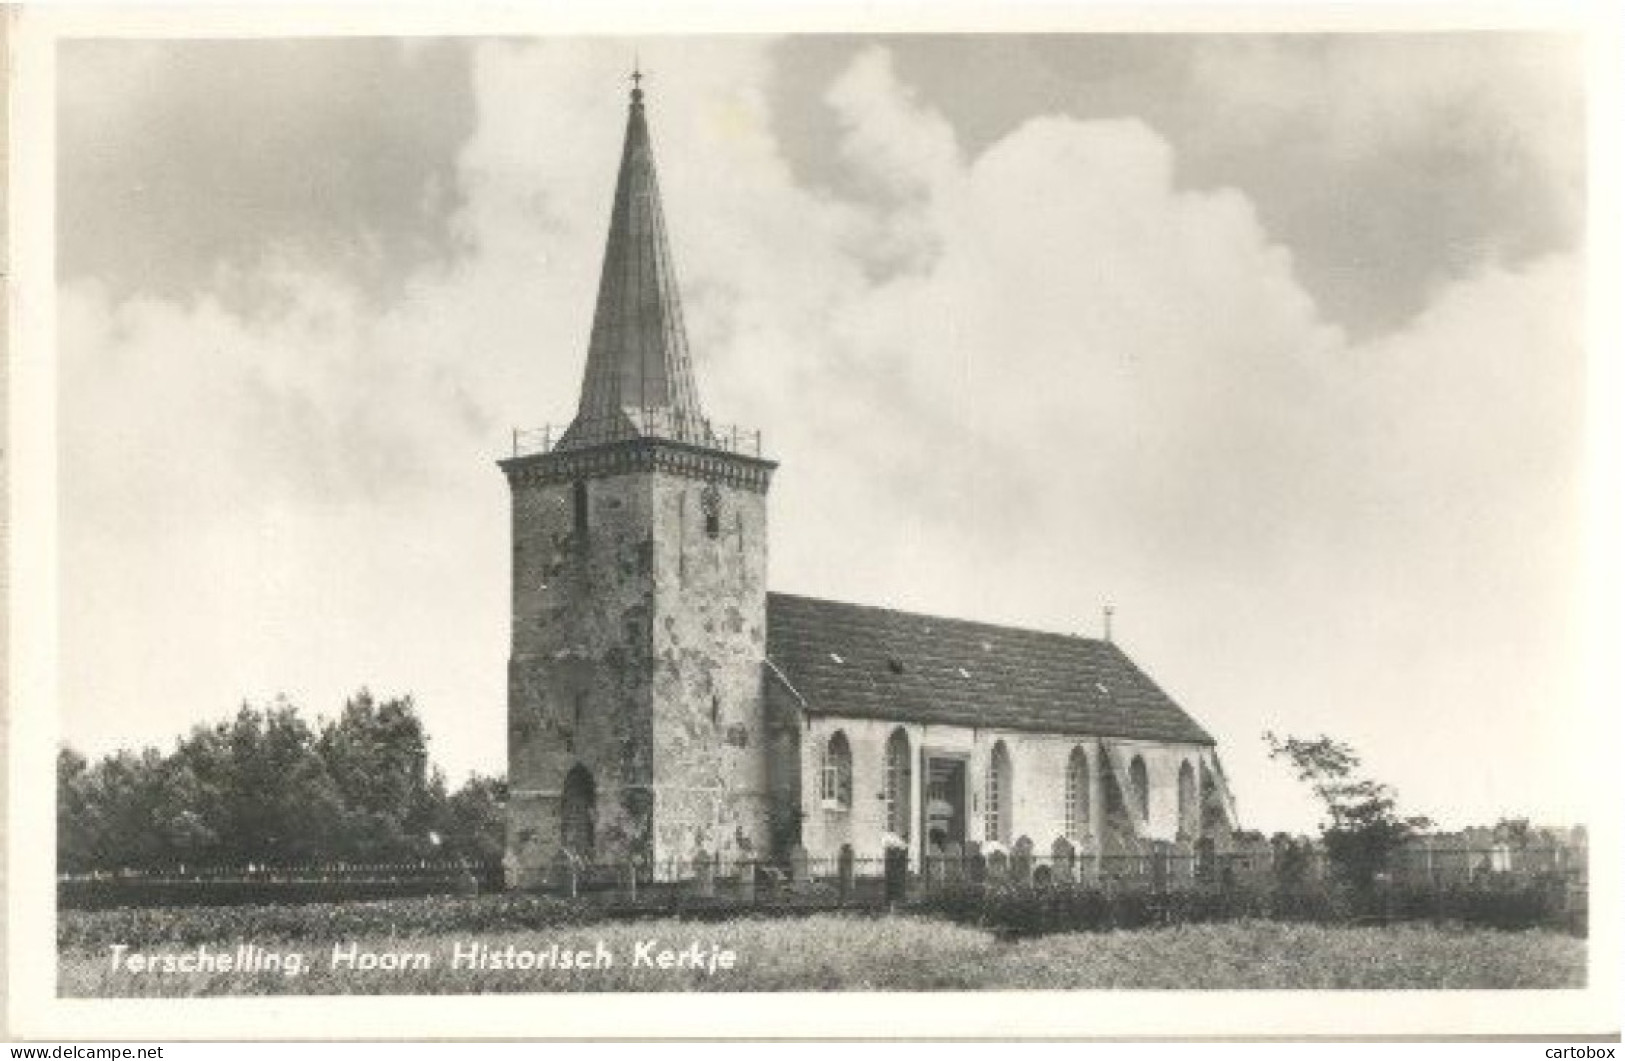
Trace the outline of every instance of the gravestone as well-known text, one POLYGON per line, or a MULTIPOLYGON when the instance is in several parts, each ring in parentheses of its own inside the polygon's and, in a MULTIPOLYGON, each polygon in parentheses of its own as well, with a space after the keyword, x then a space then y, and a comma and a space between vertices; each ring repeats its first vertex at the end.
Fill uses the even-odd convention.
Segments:
POLYGON ((788 857, 790 880, 793 885, 803 885, 809 880, 808 863, 808 857, 806 848, 798 844, 790 849, 788 857))
POLYGON ((1033 883, 1034 867, 1033 845, 1031 839, 1024 835, 1018 838, 1012 849, 1010 864, 1011 874, 1016 884, 1029 885, 1033 883))
POLYGON ((987 861, 982 852, 980 842, 970 841, 965 844, 965 856, 964 860, 965 876, 968 883, 978 886, 986 882, 987 874, 987 861))
POLYGON ((1097 838, 1092 835, 1086 835, 1081 840, 1078 846, 1076 857, 1076 869, 1077 879, 1080 883, 1092 886, 1098 885, 1102 875, 1102 857, 1101 846, 1097 838))
POLYGON ((1061 883, 1071 883, 1075 878, 1075 869, 1076 851, 1072 843, 1064 837, 1058 837, 1051 846, 1051 866, 1054 879, 1061 883))
POLYGON ((921 882, 927 891, 933 890, 943 882, 945 875, 945 869, 941 846, 932 844, 928 844, 922 852, 921 861, 921 882))
POLYGON ((906 898, 909 853, 907 848, 893 846, 885 849, 885 897, 888 902, 899 902, 906 898))
POLYGON ((696 896, 707 898, 715 895, 715 866, 711 855, 703 847, 696 851, 692 861, 693 876, 692 881, 693 891, 696 896))
POLYGON ((943 873, 945 881, 949 883, 957 883, 963 880, 965 875, 965 852, 963 846, 957 842, 950 842, 942 848, 941 856, 943 873))

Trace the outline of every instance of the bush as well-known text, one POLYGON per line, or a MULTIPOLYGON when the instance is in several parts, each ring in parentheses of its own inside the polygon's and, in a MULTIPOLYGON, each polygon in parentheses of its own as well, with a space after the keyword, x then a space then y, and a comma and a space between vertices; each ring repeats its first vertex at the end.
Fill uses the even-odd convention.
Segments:
POLYGON ((1378 888, 1354 894, 1355 916, 1363 920, 1400 921, 1426 921, 1480 926, 1505 930, 1522 930, 1539 927, 1563 928, 1582 936, 1585 932, 1584 910, 1570 911, 1565 882, 1555 879, 1514 882, 1488 886, 1449 885, 1437 888, 1413 887, 1378 888))
POLYGON ((1103 931, 1248 920, 1327 924, 1417 921, 1458 924, 1513 930, 1553 926, 1583 935, 1584 912, 1576 918, 1568 909, 1562 889, 1539 883, 1497 887, 1391 888, 1360 890, 1333 885, 1266 888, 1197 888, 1165 892, 1104 890, 1096 887, 954 886, 923 896, 910 905, 912 910, 958 923, 984 927, 1008 939, 1064 932, 1103 931))
POLYGON ((224 940, 281 941, 318 941, 376 936, 411 936, 449 932, 481 934, 557 928, 603 918, 602 911, 591 902, 518 892, 467 898, 445 897, 277 906, 264 905, 167 907, 61 912, 56 926, 59 947, 102 947, 120 943, 135 947, 162 945, 190 946, 224 940))
POLYGON ((502 886, 499 866, 462 871, 448 870, 438 873, 342 877, 331 879, 278 879, 273 875, 232 878, 172 878, 108 877, 65 879, 57 882, 58 909, 100 910, 138 906, 220 906, 278 904, 310 904, 448 895, 471 891, 495 891, 502 886))

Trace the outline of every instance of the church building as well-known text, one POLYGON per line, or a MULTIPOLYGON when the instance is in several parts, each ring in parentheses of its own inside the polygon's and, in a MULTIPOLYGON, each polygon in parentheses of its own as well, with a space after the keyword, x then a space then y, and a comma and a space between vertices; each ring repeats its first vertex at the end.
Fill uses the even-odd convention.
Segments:
POLYGON ((760 435, 713 425, 702 410, 659 193, 642 89, 634 86, 578 408, 565 430, 516 435, 514 456, 500 462, 512 497, 512 637, 508 684, 509 814, 506 873, 513 887, 543 885, 563 857, 584 865, 639 863, 656 879, 679 879, 696 859, 778 861, 799 845, 813 859, 832 859, 846 846, 860 860, 903 846, 914 868, 931 852, 971 842, 1008 848, 1023 839, 1041 853, 1062 837, 1081 850, 1137 850, 1154 840, 1194 844, 1228 834, 1236 820, 1212 737, 1111 642, 770 592, 768 497, 777 465, 760 454, 760 435))

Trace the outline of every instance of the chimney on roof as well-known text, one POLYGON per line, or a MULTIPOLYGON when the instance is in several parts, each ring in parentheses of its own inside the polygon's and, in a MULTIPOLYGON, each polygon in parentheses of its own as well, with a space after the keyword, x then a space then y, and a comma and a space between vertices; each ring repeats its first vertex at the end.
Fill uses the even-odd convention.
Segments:
POLYGON ((1112 618, 1115 608, 1109 603, 1103 606, 1103 614, 1104 640, 1108 643, 1112 643, 1112 618))

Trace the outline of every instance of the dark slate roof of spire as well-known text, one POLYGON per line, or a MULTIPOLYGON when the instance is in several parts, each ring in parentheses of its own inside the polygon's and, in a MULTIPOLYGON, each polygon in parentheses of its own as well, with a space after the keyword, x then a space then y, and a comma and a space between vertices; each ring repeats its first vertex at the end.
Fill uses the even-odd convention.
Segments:
POLYGON ((579 408, 558 449, 570 449, 640 437, 657 437, 704 445, 714 442, 699 403, 688 349, 677 282, 669 248, 641 88, 633 89, 579 408))
POLYGON ((1111 642, 774 593, 768 594, 768 656, 812 712, 920 723, 964 725, 1213 745, 1215 740, 1111 642))

